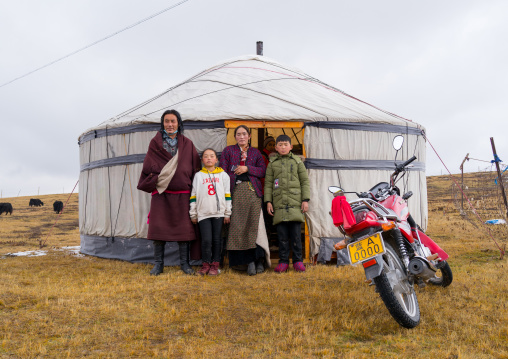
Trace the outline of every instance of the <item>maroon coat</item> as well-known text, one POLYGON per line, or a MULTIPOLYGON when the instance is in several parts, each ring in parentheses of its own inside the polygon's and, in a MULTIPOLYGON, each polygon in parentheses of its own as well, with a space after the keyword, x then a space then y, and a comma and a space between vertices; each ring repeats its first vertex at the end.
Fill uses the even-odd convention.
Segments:
MULTIPOLYGON (((262 156, 259 150, 253 147, 249 146, 247 153, 247 158, 246 165, 248 168, 247 174, 251 183, 255 189, 257 196, 263 198, 263 188, 261 184, 261 179, 265 177, 266 167, 262 156)), ((240 165, 241 155, 241 150, 238 144, 225 147, 222 152, 219 166, 230 176, 230 190, 233 195, 236 181, 236 176, 232 170, 232 165, 240 165)))
MULTIPOLYGON (((189 209, 190 192, 194 175, 201 167, 201 160, 191 140, 179 134, 178 139, 178 165, 174 175, 166 190, 172 192, 189 192, 187 193, 157 193, 152 196, 150 211, 148 234, 147 238, 151 240, 174 241, 191 241, 197 239, 195 227, 190 220, 189 209)), ((158 177, 162 169, 173 156, 163 148, 162 135, 159 131, 151 141, 143 165, 142 171, 137 188, 148 193, 156 192, 156 185, 158 177)), ((191 257, 196 257, 192 255, 193 250, 191 247, 191 257)))

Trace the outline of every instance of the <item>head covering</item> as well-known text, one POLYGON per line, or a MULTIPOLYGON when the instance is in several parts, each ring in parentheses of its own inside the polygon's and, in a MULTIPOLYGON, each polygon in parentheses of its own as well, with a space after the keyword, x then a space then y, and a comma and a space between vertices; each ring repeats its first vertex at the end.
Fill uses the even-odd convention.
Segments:
POLYGON ((274 143, 275 141, 274 137, 270 136, 269 136, 267 137, 266 137, 263 144, 263 148, 267 148, 266 147, 269 143, 273 141, 274 143))

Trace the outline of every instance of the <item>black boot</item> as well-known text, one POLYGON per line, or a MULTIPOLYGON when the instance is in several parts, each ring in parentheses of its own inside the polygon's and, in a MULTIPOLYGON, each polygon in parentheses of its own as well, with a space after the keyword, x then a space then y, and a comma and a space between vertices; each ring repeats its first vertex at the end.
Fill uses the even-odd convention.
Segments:
POLYGON ((261 258, 256 261, 256 272, 259 274, 264 272, 265 271, 264 264, 264 258, 261 258))
POLYGON ((150 275, 154 275, 156 276, 162 273, 163 273, 164 263, 164 250, 166 242, 164 241, 153 241, 154 251, 154 262, 155 264, 153 268, 150 272, 150 275))
POLYGON ((247 269, 247 273, 249 276, 256 275, 256 266, 255 262, 250 262, 248 265, 247 269))
POLYGON ((189 263, 189 257, 190 249, 189 242, 187 241, 179 241, 178 243, 179 247, 180 267, 182 271, 186 274, 190 275, 194 275, 196 273, 195 272, 192 268, 189 263))

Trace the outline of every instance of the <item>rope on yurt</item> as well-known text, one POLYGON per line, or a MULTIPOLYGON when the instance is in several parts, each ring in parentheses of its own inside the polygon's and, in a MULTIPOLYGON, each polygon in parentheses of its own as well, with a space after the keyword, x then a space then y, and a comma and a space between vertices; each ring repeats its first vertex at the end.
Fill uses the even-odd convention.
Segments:
MULTIPOLYGON (((330 138, 332 149, 334 160, 336 160, 337 159, 336 154, 337 151, 336 151, 333 139, 332 132, 330 128, 327 129, 330 136, 330 138)), ((336 171, 339 184, 339 187, 342 187, 341 180, 341 178, 339 170, 337 169, 336 171)), ((326 117, 327 121, 329 120, 328 117, 326 117)))
POLYGON ((118 118, 127 115, 148 104, 154 101, 170 92, 179 87, 209 73, 220 69, 232 63, 237 61, 231 61, 233 62, 226 63, 221 66, 203 71, 200 73, 186 80, 181 83, 171 87, 163 92, 131 108, 116 116, 118 118))
MULTIPOLYGON (((116 216, 115 225, 112 233, 112 237, 115 237, 116 231, 117 226, 119 217, 119 212, 121 207, 121 203, 123 198, 123 194, 125 185, 125 181, 127 168, 128 165, 125 165, 124 170, 124 172, 122 186, 120 194, 120 198, 118 203, 118 207, 116 216)), ((125 140, 125 134, 123 134, 124 138, 124 142, 125 140)))
POLYGON ((118 206, 116 217, 115 224, 114 228, 112 232, 112 237, 114 237, 116 233, 117 223, 118 225, 119 213, 123 196, 123 192, 125 185, 126 171, 126 167, 127 169, 128 165, 125 165, 124 170, 123 180, 122 185, 120 197, 119 201, 118 206))
MULTIPOLYGON (((419 141, 420 135, 416 135, 416 141, 415 146, 413 151, 413 155, 416 155, 419 141)), ((418 176, 419 184, 422 183, 422 179, 421 176, 425 174, 422 174, 422 171, 417 171, 418 176)), ((418 191, 420 204, 424 202, 423 201, 422 191, 418 191)), ((421 211, 420 216, 420 225, 423 221, 423 214, 421 211)), ((408 137, 410 136, 408 135, 407 135, 408 137)))
MULTIPOLYGON (((129 184, 131 196, 131 202, 134 220, 136 234, 136 238, 138 235, 137 222, 135 212, 134 202, 132 188, 130 172, 128 169, 128 165, 126 165, 126 168, 129 180, 129 184)), ((126 155, 128 155, 128 146, 126 145, 125 134, 123 134, 124 139, 124 143, 126 155)), ((130 146, 131 133, 129 136, 129 148, 130 146)), ((125 180, 125 172, 124 174, 124 182, 125 180)), ((123 191, 122 189, 122 193, 123 195, 123 191)))
POLYGON ((429 140, 424 131, 421 132, 424 138, 429 144, 434 152, 441 162, 450 176, 455 185, 459 188, 461 192, 463 197, 467 200, 467 202, 472 210, 472 211, 480 221, 480 222, 488 232, 491 238, 500 251, 501 255, 501 258, 503 258, 506 250, 502 249, 495 239, 490 229, 485 223, 485 222, 478 213, 464 192, 462 188, 455 179, 444 162, 435 149, 429 140))
MULTIPOLYGON (((89 180, 90 174, 90 170, 88 170, 87 177, 85 195, 84 216, 83 223, 83 227, 87 226, 86 225, 87 204, 88 196, 89 180)), ((89 156, 88 163, 92 162, 91 161, 91 152, 92 142, 96 141, 94 140, 90 141, 89 142, 89 156)), ((95 130, 95 135, 97 134, 95 130)))
POLYGON ((268 79, 249 82, 237 85, 230 84, 226 84, 222 82, 216 81, 206 80, 206 82, 213 82, 229 86, 229 87, 211 91, 185 99, 181 101, 168 105, 166 105, 162 108, 157 109, 151 112, 146 113, 144 116, 153 114, 170 107, 201 97, 215 93, 228 90, 235 88, 239 88, 277 99, 283 102, 291 104, 295 106, 300 107, 320 115, 326 117, 325 115, 318 112, 310 108, 288 100, 259 91, 249 88, 244 87, 244 86, 258 83, 275 81, 286 80, 302 80, 297 78, 293 78, 288 78, 268 79))
MULTIPOLYGON (((116 117, 121 117, 127 115, 148 104, 152 102, 183 85, 196 80, 203 76, 215 71, 221 70, 229 65, 240 62, 244 60, 236 60, 234 61, 228 62, 210 69, 205 70, 190 78, 177 85, 173 86, 161 93, 128 110, 125 111, 116 117)), ((272 66, 280 68, 297 74, 301 76, 305 76, 304 80, 309 79, 318 82, 316 79, 308 75, 300 73, 284 67, 277 64, 271 64, 272 66)), ((277 80, 279 79, 270 79, 268 80, 263 80, 258 82, 277 80)), ((207 95, 217 91, 213 91, 202 95, 201 96, 207 95)), ((238 86, 240 87, 252 83, 248 83, 238 86)), ((158 110, 151 113, 154 113, 160 111, 160 109, 158 110)), ((175 104, 168 106, 169 107, 174 106, 175 104)), ((290 75, 294 80, 294 76, 290 75)))
MULTIPOLYGON (((109 209, 110 219, 109 217, 110 225, 110 232, 112 244, 114 241, 114 236, 112 226, 112 218, 111 193, 110 172, 110 166, 107 167, 108 179, 108 191, 109 205, 109 209)), ((105 133, 106 145, 106 149, 107 159, 109 159, 109 150, 108 131, 108 127, 106 124, 105 133)))
MULTIPOLYGON (((406 122, 406 134, 405 132, 406 138, 407 140, 403 142, 405 142, 406 158, 410 159, 409 158, 409 128, 406 122)), ((409 181, 410 171, 408 171, 406 176, 404 185, 403 190, 404 193, 408 190, 409 186, 409 181)), ((415 152, 413 152, 413 155, 415 155, 415 152)))

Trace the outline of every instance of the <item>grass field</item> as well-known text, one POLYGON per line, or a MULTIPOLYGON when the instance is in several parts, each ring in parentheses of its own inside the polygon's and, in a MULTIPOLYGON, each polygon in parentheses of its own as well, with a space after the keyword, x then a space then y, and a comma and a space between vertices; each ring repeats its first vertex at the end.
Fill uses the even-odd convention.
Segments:
MULTIPOLYGON (((0 358, 113 358, 136 357, 171 358, 490 358, 508 358, 508 306, 507 261, 499 259, 499 251, 485 233, 460 217, 446 197, 449 182, 438 176, 429 180, 429 233, 449 254, 455 281, 447 288, 429 287, 417 290, 422 319, 418 327, 411 330, 401 328, 391 317, 373 288, 364 283, 364 272, 357 267, 311 266, 304 275, 291 272, 280 275, 270 272, 251 277, 227 269, 217 278, 183 275, 179 269, 167 267, 162 275, 153 278, 147 274, 151 266, 77 255, 61 248, 79 245, 77 195, 73 195, 68 206, 46 243, 47 255, 35 257, 13 257, 5 254, 38 249, 57 219, 51 207, 54 200, 66 200, 68 195, 39 196, 46 204, 41 208, 28 208, 28 196, 1 200, 12 203, 15 209, 12 216, 0 215, 0 358)), ((507 238, 496 238, 502 243, 507 244, 507 238)))

